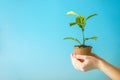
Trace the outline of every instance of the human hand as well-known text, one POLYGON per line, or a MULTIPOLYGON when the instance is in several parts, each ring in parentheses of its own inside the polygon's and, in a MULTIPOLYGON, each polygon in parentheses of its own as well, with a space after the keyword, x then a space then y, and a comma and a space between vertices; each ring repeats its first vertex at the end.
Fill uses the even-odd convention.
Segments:
POLYGON ((99 60, 101 60, 101 58, 100 58, 96 55, 95 54, 87 55, 79 55, 71 54, 71 57, 72 63, 75 69, 82 71, 87 71, 93 69, 95 69, 99 67, 99 60))
POLYGON ((79 55, 71 54, 71 57, 72 63, 75 69, 82 71, 86 71, 97 68, 98 69, 102 71, 107 75, 113 80, 120 80, 120 70, 116 67, 107 62, 101 58, 94 54, 88 55, 79 55))

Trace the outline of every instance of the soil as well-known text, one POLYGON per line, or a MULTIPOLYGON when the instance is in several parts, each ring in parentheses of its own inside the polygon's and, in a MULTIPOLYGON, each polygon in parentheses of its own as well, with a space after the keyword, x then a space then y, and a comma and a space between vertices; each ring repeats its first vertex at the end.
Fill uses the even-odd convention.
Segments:
POLYGON ((85 47, 90 47, 92 46, 82 45, 76 45, 73 47, 80 47, 78 48, 85 47))

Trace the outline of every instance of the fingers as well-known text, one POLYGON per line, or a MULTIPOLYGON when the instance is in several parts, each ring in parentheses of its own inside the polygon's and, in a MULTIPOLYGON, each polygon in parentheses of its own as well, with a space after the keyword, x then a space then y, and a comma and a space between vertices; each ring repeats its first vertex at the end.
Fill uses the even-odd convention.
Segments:
POLYGON ((71 58, 75 58, 76 59, 81 63, 85 62, 83 61, 88 57, 84 55, 79 55, 71 54, 71 58))
POLYGON ((93 69, 97 68, 96 67, 97 59, 97 55, 91 53, 91 55, 79 55, 71 54, 71 57, 72 63, 75 69, 82 71, 87 71, 93 69), (82 62, 82 60, 83 60, 83 61, 82 62))
POLYGON ((80 59, 86 60, 85 59, 89 56, 84 55, 75 55, 75 58, 80 59))
POLYGON ((90 55, 73 55, 76 57, 74 58, 81 59, 85 60, 90 58, 93 57, 100 58, 95 54, 91 53, 90 55))
POLYGON ((78 67, 76 63, 76 59, 72 56, 74 55, 72 54, 70 55, 72 64, 75 69, 78 70, 78 67))
POLYGON ((73 63, 76 63, 81 62, 77 59, 76 58, 72 53, 71 55, 71 59, 73 63))
POLYGON ((86 59, 87 56, 85 55, 79 55, 71 54, 71 58, 83 59, 86 59))
POLYGON ((71 54, 71 58, 72 64, 76 70, 82 70, 80 69, 82 65, 82 64, 78 59, 77 60, 73 54, 71 54))

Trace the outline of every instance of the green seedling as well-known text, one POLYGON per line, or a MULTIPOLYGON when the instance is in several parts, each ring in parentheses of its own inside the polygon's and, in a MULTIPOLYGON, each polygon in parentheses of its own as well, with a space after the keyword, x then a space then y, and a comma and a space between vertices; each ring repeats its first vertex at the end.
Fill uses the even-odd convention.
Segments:
POLYGON ((92 14, 86 17, 83 16, 78 14, 78 13, 71 11, 66 13, 68 14, 66 15, 72 15, 76 16, 75 21, 70 23, 69 22, 70 27, 77 26, 82 30, 82 42, 76 38, 72 37, 65 37, 64 40, 72 40, 76 42, 81 46, 81 45, 85 46, 86 45, 85 42, 89 40, 95 40, 98 38, 95 36, 89 38, 85 38, 84 34, 86 23, 88 20, 94 16, 97 16, 97 14, 92 14))

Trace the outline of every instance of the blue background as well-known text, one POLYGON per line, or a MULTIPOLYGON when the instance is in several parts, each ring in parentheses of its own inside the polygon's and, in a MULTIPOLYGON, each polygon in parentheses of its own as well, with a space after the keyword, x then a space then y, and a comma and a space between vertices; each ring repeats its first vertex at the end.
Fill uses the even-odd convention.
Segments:
POLYGON ((86 16, 93 13, 98 13, 99 15, 93 18, 92 18, 87 22, 85 36, 91 37, 92 36, 98 36, 98 40, 96 41, 88 41, 87 44, 93 46, 93 52, 100 56, 109 62, 117 67, 120 67, 120 40, 119 36, 120 32, 120 20, 119 22, 120 16, 119 17, 120 11, 120 1, 118 0, 63 0, 0 0, 0 80, 110 80, 105 74, 98 70, 89 71, 84 73, 79 71, 75 70, 71 64, 70 55, 73 51, 73 46, 77 44, 77 43, 70 41, 64 41, 63 38, 67 36, 74 36, 80 39, 81 39, 81 30, 77 27, 70 28, 68 23, 74 21, 74 16, 68 16, 67 17, 66 12, 70 11, 74 11, 82 15, 86 16))

